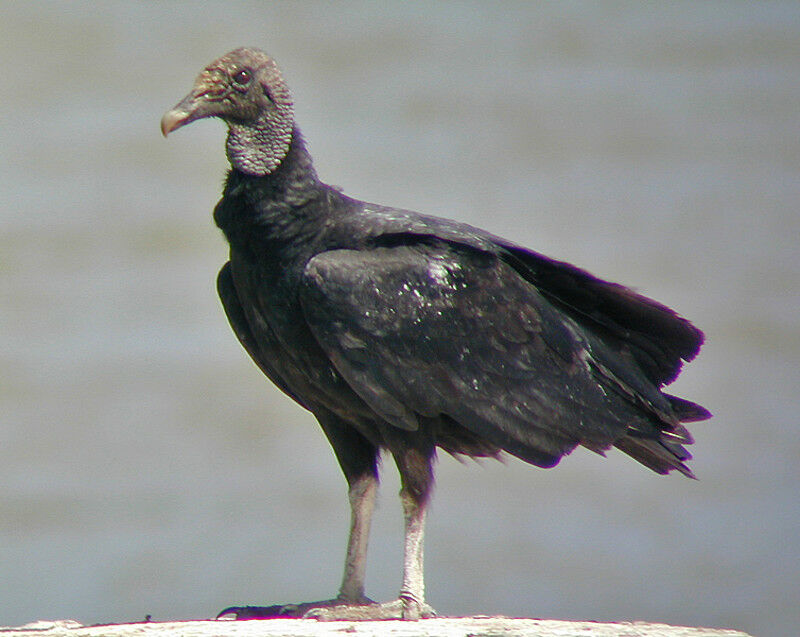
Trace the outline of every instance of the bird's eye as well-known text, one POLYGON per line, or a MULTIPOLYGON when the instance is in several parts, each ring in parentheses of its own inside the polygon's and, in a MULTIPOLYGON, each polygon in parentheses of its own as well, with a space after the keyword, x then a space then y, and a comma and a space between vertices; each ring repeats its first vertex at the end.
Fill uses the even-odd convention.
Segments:
POLYGON ((245 86, 250 82, 251 78, 251 72, 247 69, 242 69, 232 76, 233 82, 241 86, 245 86))

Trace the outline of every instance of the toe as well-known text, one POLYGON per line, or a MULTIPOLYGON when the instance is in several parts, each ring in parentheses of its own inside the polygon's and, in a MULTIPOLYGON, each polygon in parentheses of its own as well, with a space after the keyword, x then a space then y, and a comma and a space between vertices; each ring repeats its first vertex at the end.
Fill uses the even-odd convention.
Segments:
POLYGON ((268 607, 254 606, 232 606, 225 609, 216 616, 217 620, 231 615, 235 620, 264 619, 291 616, 292 605, 273 605, 268 607))

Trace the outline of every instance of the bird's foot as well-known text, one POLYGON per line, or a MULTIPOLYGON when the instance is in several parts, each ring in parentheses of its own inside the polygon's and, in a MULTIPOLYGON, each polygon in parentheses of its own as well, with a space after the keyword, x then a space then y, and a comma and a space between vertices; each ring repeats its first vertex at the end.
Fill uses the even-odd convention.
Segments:
POLYGON ((434 617, 436 613, 431 607, 412 598, 404 598, 384 603, 377 603, 365 597, 358 601, 346 600, 341 598, 296 604, 276 605, 264 607, 254 606, 236 606, 227 608, 218 614, 217 619, 224 617, 231 616, 238 620, 287 618, 310 618, 322 621, 360 621, 402 619, 411 620, 434 617))
POLYGON ((304 618, 309 613, 340 606, 354 608, 377 604, 372 600, 364 596, 356 600, 339 597, 331 599, 293 604, 281 604, 264 607, 258 606, 234 606, 226 608, 217 615, 217 619, 230 616, 238 620, 282 618, 304 618))
POLYGON ((312 608, 305 613, 303 617, 316 619, 320 621, 359 621, 382 620, 415 620, 436 617, 436 611, 425 603, 419 603, 416 599, 401 598, 390 602, 382 603, 356 604, 340 603, 334 605, 312 608))

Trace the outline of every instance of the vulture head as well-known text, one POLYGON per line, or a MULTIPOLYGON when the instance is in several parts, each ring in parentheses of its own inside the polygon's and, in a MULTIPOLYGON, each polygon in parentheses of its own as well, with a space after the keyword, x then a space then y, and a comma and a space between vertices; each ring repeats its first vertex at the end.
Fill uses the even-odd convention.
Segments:
POLYGON ((164 136, 181 127, 198 119, 216 117, 225 121, 229 128, 226 147, 229 160, 234 168, 251 175, 265 175, 274 171, 286 155, 292 140, 294 124, 294 113, 292 96, 277 66, 271 57, 259 49, 246 47, 234 50, 219 58, 204 68, 198 76, 190 93, 163 116, 160 127, 164 136))

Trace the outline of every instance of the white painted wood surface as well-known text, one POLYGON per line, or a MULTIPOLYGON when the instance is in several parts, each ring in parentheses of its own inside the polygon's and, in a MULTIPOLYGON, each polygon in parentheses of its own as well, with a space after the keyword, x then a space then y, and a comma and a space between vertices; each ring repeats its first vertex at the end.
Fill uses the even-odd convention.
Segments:
POLYGON ((263 637, 599 637, 752 637, 741 631, 692 627, 683 627, 641 622, 602 623, 498 617, 429 618, 414 622, 404 621, 322 622, 311 619, 283 619, 240 621, 226 620, 212 621, 155 622, 86 626, 73 621, 39 621, 19 627, 0 627, 0 637, 263 637))

